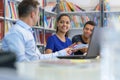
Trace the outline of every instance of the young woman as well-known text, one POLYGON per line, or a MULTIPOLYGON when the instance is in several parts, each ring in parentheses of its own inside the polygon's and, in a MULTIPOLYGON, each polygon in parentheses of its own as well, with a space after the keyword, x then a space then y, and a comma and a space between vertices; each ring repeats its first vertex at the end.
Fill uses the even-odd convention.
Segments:
POLYGON ((70 24, 71 20, 69 16, 66 14, 60 14, 62 15, 58 16, 56 23, 56 27, 57 31, 56 29, 56 34, 51 36, 48 38, 46 48, 45 53, 47 53, 47 54, 55 52, 63 49, 69 47, 72 43, 70 39, 68 39, 68 32, 70 29, 70 24))

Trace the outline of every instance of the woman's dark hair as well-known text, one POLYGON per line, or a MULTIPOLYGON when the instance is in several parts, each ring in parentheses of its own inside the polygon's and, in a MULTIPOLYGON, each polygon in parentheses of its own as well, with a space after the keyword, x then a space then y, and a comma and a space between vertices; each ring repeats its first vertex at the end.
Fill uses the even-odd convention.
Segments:
MULTIPOLYGON (((71 22, 71 19, 69 15, 67 14, 61 14, 57 17, 56 24, 58 24, 57 23, 61 18, 61 17, 65 16, 69 17, 69 18, 71 22)), ((69 32, 70 31, 66 32, 65 37, 68 37, 69 32)), ((56 34, 58 31, 58 27, 56 27, 56 34)), ((56 26, 57 26, 58 25, 56 25, 56 26)))
POLYGON ((84 26, 84 29, 87 24, 94 26, 96 26, 96 25, 94 21, 87 21, 84 26))
POLYGON ((18 13, 19 17, 24 17, 28 16, 29 13, 36 9, 38 8, 36 7, 40 4, 39 3, 37 0, 23 0, 18 6, 18 13))

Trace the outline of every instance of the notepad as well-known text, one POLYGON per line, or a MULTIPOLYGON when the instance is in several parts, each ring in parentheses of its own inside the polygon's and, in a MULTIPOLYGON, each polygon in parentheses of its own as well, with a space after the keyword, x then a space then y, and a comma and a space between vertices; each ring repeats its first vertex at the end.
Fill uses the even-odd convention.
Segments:
POLYGON ((78 44, 74 46, 73 49, 73 50, 76 49, 88 48, 88 44, 78 44))

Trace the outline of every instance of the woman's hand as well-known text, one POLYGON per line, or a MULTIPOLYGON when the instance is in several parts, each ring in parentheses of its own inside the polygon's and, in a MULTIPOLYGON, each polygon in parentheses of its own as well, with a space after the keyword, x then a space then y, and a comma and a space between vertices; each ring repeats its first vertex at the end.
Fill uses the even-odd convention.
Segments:
POLYGON ((72 48, 68 47, 69 48, 65 48, 65 49, 67 53, 67 55, 71 55, 72 53, 72 48))

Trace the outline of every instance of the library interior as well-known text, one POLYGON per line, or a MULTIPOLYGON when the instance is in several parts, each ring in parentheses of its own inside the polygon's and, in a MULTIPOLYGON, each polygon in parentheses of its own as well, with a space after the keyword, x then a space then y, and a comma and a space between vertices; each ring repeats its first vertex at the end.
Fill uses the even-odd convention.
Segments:
POLYGON ((120 39, 119 41, 120 27, 120 0, 0 0, 0 80, 68 80, 109 80, 120 80, 120 74, 119 72, 120 68, 118 68, 120 65, 120 59, 118 54, 120 49, 119 45, 120 39))

